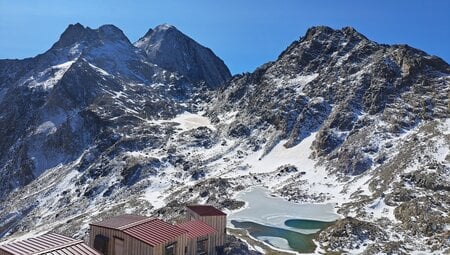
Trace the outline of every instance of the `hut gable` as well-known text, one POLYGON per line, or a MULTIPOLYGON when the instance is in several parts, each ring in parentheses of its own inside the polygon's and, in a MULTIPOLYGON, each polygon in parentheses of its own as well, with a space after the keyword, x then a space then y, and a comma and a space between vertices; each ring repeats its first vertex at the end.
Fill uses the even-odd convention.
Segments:
POLYGON ((200 216, 225 216, 227 215, 223 212, 212 206, 206 205, 191 205, 186 207, 188 208, 200 216))
POLYGON ((73 255, 99 255, 101 254, 89 247, 80 240, 73 239, 65 236, 53 233, 49 233, 37 237, 15 242, 0 246, 0 255, 27 255, 32 254, 73 255))
POLYGON ((201 221, 208 225, 216 230, 216 232, 208 235, 207 248, 207 254, 214 255, 223 253, 226 231, 226 214, 223 212, 212 206, 206 205, 191 205, 187 206, 186 215, 186 220, 196 220, 201 221))

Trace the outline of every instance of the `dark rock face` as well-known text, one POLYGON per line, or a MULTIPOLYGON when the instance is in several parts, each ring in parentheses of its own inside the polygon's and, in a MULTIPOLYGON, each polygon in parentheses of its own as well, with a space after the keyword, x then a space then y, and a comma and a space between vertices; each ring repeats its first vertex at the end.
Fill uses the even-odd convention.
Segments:
POLYGON ((433 236, 441 236, 447 232, 446 225, 450 223, 450 219, 446 216, 442 215, 439 211, 432 209, 437 207, 445 210, 445 205, 450 203, 448 195, 435 194, 431 196, 415 198, 403 203, 395 209, 395 217, 400 220, 405 227, 407 229, 414 235, 422 235, 430 237, 433 236))
POLYGON ((136 42, 135 46, 143 50, 147 55, 150 62, 154 63, 163 68, 175 72, 177 72, 186 77, 193 82, 205 81, 209 88, 216 88, 231 77, 230 72, 224 62, 209 49, 202 46, 181 32, 173 26, 165 24, 161 25, 149 30, 146 35, 136 42))
POLYGON ((224 255, 257 255, 261 254, 260 252, 249 250, 248 246, 242 241, 239 239, 231 235, 227 235, 226 238, 226 243, 224 249, 224 255))
POLYGON ((228 134, 229 135, 236 138, 239 137, 247 137, 250 135, 251 131, 248 127, 240 123, 234 123, 234 126, 233 123, 230 127, 228 134))
POLYGON ((430 172, 425 169, 421 169, 421 171, 417 171, 402 175, 402 177, 405 182, 412 183, 416 186, 434 191, 445 191, 450 192, 450 182, 446 177, 447 173, 444 166, 436 164, 428 167, 436 172, 430 172))
POLYGON ((218 139, 217 134, 216 134, 210 129, 206 127, 198 127, 200 128, 193 129, 182 133, 180 141, 180 143, 185 143, 189 146, 197 147, 210 148, 214 145, 218 143, 218 139))
POLYGON ((327 245, 324 250, 331 251, 342 251, 346 249, 350 250, 353 249, 359 249, 363 244, 367 245, 367 242, 381 242, 389 240, 385 232, 381 229, 373 224, 366 222, 360 221, 356 219, 352 218, 346 218, 337 221, 336 223, 322 231, 319 236, 319 242, 328 244, 327 245))

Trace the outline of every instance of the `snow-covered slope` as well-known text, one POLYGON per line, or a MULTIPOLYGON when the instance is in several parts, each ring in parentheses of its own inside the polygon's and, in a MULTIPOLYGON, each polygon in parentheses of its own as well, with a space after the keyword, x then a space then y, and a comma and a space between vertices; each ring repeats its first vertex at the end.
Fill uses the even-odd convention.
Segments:
POLYGON ((276 61, 265 64, 252 73, 234 76, 231 80, 217 87, 229 71, 208 72, 212 62, 221 67, 211 54, 184 52, 192 46, 173 26, 163 25, 151 30, 133 46, 120 30, 110 25, 91 30, 78 24, 69 27, 49 51, 30 60, 0 60, 0 148, 2 152, 0 156, 0 235, 6 240, 53 230, 77 237, 85 237, 89 222, 106 216, 125 212, 157 215, 172 219, 180 217, 186 203, 210 203, 226 210, 235 210, 244 204, 234 196, 240 191, 254 185, 266 186, 276 195, 298 202, 334 203, 342 219, 319 234, 317 241, 322 251, 381 253, 410 253, 414 251, 442 253, 449 250, 450 168, 449 158, 450 138, 449 102, 450 84, 450 66, 442 60, 405 45, 382 45, 371 41, 351 28, 336 30, 326 27, 314 27, 285 50, 276 61), (175 44, 176 54, 166 53, 175 44), (207 57, 209 61, 197 61, 198 56, 207 57))

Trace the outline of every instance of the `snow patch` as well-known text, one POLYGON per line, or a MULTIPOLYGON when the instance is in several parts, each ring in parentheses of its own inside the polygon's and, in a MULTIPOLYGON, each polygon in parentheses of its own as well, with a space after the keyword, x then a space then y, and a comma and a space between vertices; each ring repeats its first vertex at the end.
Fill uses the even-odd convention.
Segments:
POLYGON ((35 134, 42 134, 40 133, 47 134, 51 134, 55 133, 57 129, 55 124, 51 121, 45 121, 45 122, 38 126, 35 131, 35 134))
POLYGON ((385 204, 384 198, 380 198, 368 206, 366 207, 366 211, 374 218, 376 219, 387 218, 392 221, 395 222, 397 221, 395 217, 394 212, 395 207, 391 207, 385 204))
POLYGON ((215 127, 211 124, 209 118, 202 116, 201 113, 196 114, 187 112, 183 113, 178 115, 174 118, 169 120, 164 120, 154 121, 158 124, 172 123, 176 123, 179 124, 178 127, 185 131, 198 128, 201 127, 207 127, 215 131, 215 127))
POLYGON ((289 148, 283 147, 287 140, 281 140, 266 156, 260 155, 264 152, 261 152, 258 156, 258 153, 251 154, 249 157, 247 157, 243 163, 244 165, 248 165, 251 172, 256 173, 264 173, 271 172, 275 170, 282 165, 289 164, 299 166, 299 171, 305 171, 314 169, 315 162, 313 159, 309 158, 312 152, 311 147, 312 143, 315 138, 315 133, 313 133, 296 146, 289 148))
POLYGON ((300 93, 302 92, 304 87, 309 83, 318 77, 320 75, 317 73, 312 73, 314 74, 304 75, 297 75, 296 77, 289 79, 283 78, 285 79, 274 78, 276 77, 271 77, 275 82, 276 88, 295 87, 296 92, 300 93))
POLYGON ((72 65, 75 61, 68 61, 66 62, 58 65, 52 66, 37 74, 36 77, 32 76, 23 83, 28 85, 28 87, 33 88, 39 87, 45 89, 43 90, 47 90, 52 89, 55 84, 62 78, 65 73, 72 65))
POLYGON ((90 63, 89 64, 90 68, 91 67, 96 71, 101 74, 105 76, 111 76, 109 73, 102 69, 90 63))
POLYGON ((274 247, 276 247, 285 250, 292 250, 292 249, 289 245, 288 241, 286 239, 278 237, 266 236, 261 236, 257 238, 267 243, 274 247))

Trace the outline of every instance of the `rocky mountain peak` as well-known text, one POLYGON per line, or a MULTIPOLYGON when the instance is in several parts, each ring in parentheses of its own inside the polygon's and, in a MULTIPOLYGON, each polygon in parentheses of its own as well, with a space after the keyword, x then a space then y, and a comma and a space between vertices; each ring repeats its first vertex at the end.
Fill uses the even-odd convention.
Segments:
POLYGON ((79 23, 69 25, 65 31, 61 35, 59 40, 54 44, 52 48, 55 49, 63 48, 72 46, 76 44, 94 44, 100 41, 115 41, 113 42, 121 41, 130 45, 130 41, 128 39, 120 29, 113 25, 104 25, 96 29, 92 29, 84 26, 79 23))
POLYGON ((184 39, 188 39, 193 40, 189 38, 175 27, 175 26, 167 24, 161 24, 152 29, 151 27, 146 34, 137 42, 136 41, 136 45, 144 45, 144 44, 148 46, 150 44, 155 47, 159 46, 161 43, 166 42, 180 41, 184 39))
POLYGON ((93 35, 88 27, 85 27, 79 23, 75 23, 77 24, 70 24, 66 29, 61 35, 59 40, 56 42, 52 48, 61 48, 69 46, 81 40, 85 40, 92 36, 93 35))
POLYGON ((122 30, 115 26, 110 24, 106 25, 104 25, 100 27, 96 30, 100 38, 105 40, 105 39, 110 40, 117 41, 115 40, 124 41, 130 44, 130 42, 123 32, 122 30))
POLYGON ((154 30, 157 31, 167 31, 171 30, 174 31, 178 31, 179 33, 179 31, 175 26, 165 23, 157 26, 156 26, 154 30))
POLYGON ((304 37, 302 38, 305 40, 324 40, 342 37, 342 36, 348 39, 355 38, 357 38, 361 40, 368 40, 364 35, 358 32, 355 28, 351 27, 345 27, 341 29, 334 29, 330 27, 326 26, 315 26, 308 29, 304 37))
POLYGON ((231 77, 230 72, 222 60, 218 57, 209 49, 199 44, 189 37, 181 32, 174 26, 166 24, 162 24, 148 31, 145 36, 138 40, 134 45, 145 52, 150 62, 154 63, 168 70, 178 72, 193 82, 205 81, 207 86, 211 88, 217 87, 231 77))
POLYGON ((310 28, 309 28, 306 33, 304 37, 309 40, 313 38, 313 37, 317 37, 319 35, 331 35, 335 30, 330 27, 326 26, 314 26, 310 28))

